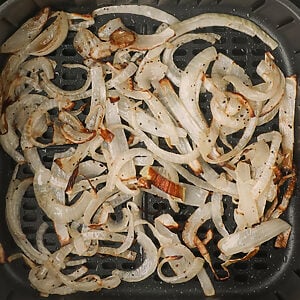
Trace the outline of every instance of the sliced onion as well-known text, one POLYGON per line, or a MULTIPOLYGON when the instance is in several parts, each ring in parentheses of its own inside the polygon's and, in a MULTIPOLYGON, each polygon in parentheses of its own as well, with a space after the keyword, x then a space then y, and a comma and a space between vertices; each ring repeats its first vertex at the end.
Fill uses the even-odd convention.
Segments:
POLYGON ((293 153, 294 137, 294 123, 290 120, 294 120, 295 112, 296 87, 297 83, 295 76, 293 76, 286 79, 285 93, 281 102, 279 110, 279 129, 282 135, 282 144, 281 146, 285 157, 284 160, 284 165, 288 170, 292 170, 293 153))
POLYGON ((36 38, 41 31, 43 27, 48 19, 50 12, 50 7, 45 7, 36 15, 27 21, 9 38, 4 42, 0 49, 0 52, 5 53, 17 52, 18 51, 25 47, 36 38))
POLYGON ((92 64, 90 72, 91 76, 92 90, 90 108, 88 115, 86 117, 85 122, 87 129, 92 130, 97 130, 103 122, 104 114, 105 110, 106 94, 106 89, 105 85, 103 69, 101 64, 92 64))
POLYGON ((16 167, 13 178, 9 186, 7 194, 6 213, 6 218, 7 224, 12 235, 16 243, 22 250, 28 258, 40 264, 42 264, 47 258, 47 254, 40 252, 33 247, 26 237, 21 228, 20 217, 21 201, 25 192, 32 183, 32 178, 29 177, 21 182, 15 178, 19 167, 16 167))
POLYGON ((177 86, 179 86, 180 85, 182 70, 177 67, 174 62, 173 57, 174 54, 177 49, 183 45, 189 42, 193 41, 197 39, 201 39, 205 41, 209 42, 213 44, 214 43, 222 37, 218 35, 211 33, 200 33, 196 34, 190 33, 192 34, 186 34, 177 38, 170 43, 165 50, 163 54, 163 63, 167 65, 168 67, 167 75, 170 80, 177 86))
POLYGON ((256 36, 260 39, 273 50, 278 46, 277 42, 273 39, 264 31, 258 26, 252 22, 241 17, 227 14, 213 13, 205 13, 180 22, 176 23, 171 26, 174 30, 176 32, 176 36, 179 36, 187 32, 192 31, 198 28, 202 28, 214 26, 219 26, 228 27, 239 31, 252 36, 256 36))
POLYGON ((146 167, 142 169, 140 173, 145 179, 150 181, 151 183, 152 184, 165 192, 170 195, 179 199, 184 202, 185 200, 185 188, 177 183, 169 180, 161 175, 153 168, 149 166, 146 166, 146 167))
POLYGON ((195 237, 200 226, 206 222, 207 220, 211 218, 211 203, 207 203, 202 207, 197 208, 193 214, 189 217, 182 232, 182 238, 187 246, 191 248, 192 248, 196 247, 194 241, 194 237, 195 237))
POLYGON ((254 183, 251 177, 251 170, 249 165, 245 162, 238 162, 236 170, 236 177, 237 187, 239 195, 239 202, 237 210, 245 219, 245 223, 246 227, 251 227, 255 224, 259 223, 259 216, 257 204, 256 199, 252 196, 252 192, 254 183))
POLYGON ((262 76, 262 78, 267 82, 264 84, 260 84, 256 86, 249 87, 244 84, 241 79, 234 76, 230 75, 225 76, 224 79, 233 84, 237 92, 241 93, 243 95, 247 98, 253 101, 264 101, 269 99, 273 97, 277 92, 282 95, 282 92, 279 90, 284 88, 284 83, 282 83, 282 75, 280 71, 273 61, 274 59, 270 53, 266 53, 264 61, 261 61, 257 68, 257 73, 262 76))
POLYGON ((222 220, 222 217, 224 213, 224 209, 222 199, 222 195, 218 193, 213 193, 211 201, 211 210, 212 220, 218 231, 223 237, 228 235, 229 234, 222 220))
POLYGON ((43 56, 49 54, 58 48, 62 44, 66 37, 68 32, 68 25, 67 14, 62 11, 58 11, 60 12, 55 13, 56 18, 54 22, 47 28, 28 45, 25 50, 27 52, 31 55, 38 56, 43 56))
POLYGON ((73 220, 79 219, 83 214, 90 200, 89 197, 89 193, 85 192, 76 203, 71 206, 65 206, 58 202, 54 196, 50 185, 49 187, 49 182, 51 174, 49 170, 45 169, 41 169, 36 172, 34 178, 33 185, 37 200, 41 208, 45 211, 49 218, 60 223, 67 223, 73 220))
POLYGON ((175 259, 166 257, 159 264, 157 269, 159 278, 165 282, 174 284, 186 282, 190 280, 194 277, 200 272, 203 267, 203 259, 199 257, 195 257, 194 261, 191 264, 188 269, 183 271, 184 272, 180 274, 175 276, 165 276, 162 271, 162 269, 163 265, 171 260, 175 259))
POLYGON ((254 248, 258 246, 290 228, 290 225, 286 222, 280 219, 275 219, 260 223, 255 227, 242 230, 229 235, 223 238, 218 242, 218 246, 221 252, 228 256, 232 255, 239 252, 243 252, 246 253, 250 251, 254 248))
POLYGON ((105 41, 109 41, 110 37, 112 33, 119 29, 124 29, 126 28, 121 19, 120 18, 116 18, 111 20, 110 20, 105 24, 98 29, 98 36, 101 40, 105 41))
POLYGON ((145 16, 155 20, 161 21, 161 22, 169 24, 177 23, 178 21, 179 20, 175 17, 159 9, 152 7, 144 5, 119 5, 117 6, 112 6, 102 7, 97 9, 93 11, 92 15, 95 17, 108 14, 113 14, 117 13, 122 14, 133 14, 145 16))
POLYGON ((91 26, 95 23, 94 19, 91 15, 87 14, 71 13, 67 13, 67 15, 69 23, 69 30, 77 31, 81 28, 87 28, 91 26), (83 20, 78 23, 76 21, 78 20, 83 20), (73 22, 74 21, 76 22, 73 22))
POLYGON ((156 269, 158 261, 158 255, 157 250, 154 244, 150 238, 146 234, 142 232, 137 232, 137 242, 142 248, 144 252, 144 258, 142 264, 137 269, 130 271, 113 270, 112 275, 117 275, 124 281, 131 282, 135 282, 140 281, 150 276, 156 269))
POLYGON ((174 32, 173 29, 169 28, 164 29, 162 32, 150 35, 136 35, 136 38, 134 42, 129 47, 129 49, 138 50, 149 50, 159 46, 163 44, 169 40, 174 36, 174 32))
POLYGON ((217 50, 213 47, 208 47, 196 55, 189 63, 185 69, 182 73, 179 88, 179 96, 186 108, 194 119, 198 125, 199 129, 203 130, 207 129, 207 124, 203 114, 200 109, 197 99, 199 99, 199 95, 202 81, 202 75, 206 73, 210 63, 215 60, 217 56, 217 50))
POLYGON ((239 78, 248 86, 252 86, 252 83, 248 75, 246 74, 244 69, 242 68, 229 57, 221 53, 218 53, 217 58, 215 62, 212 67, 211 77, 216 87, 221 91, 225 91, 226 88, 228 84, 228 82, 223 78, 227 75, 231 75, 235 76, 239 78))
POLYGON ((123 251, 125 252, 119 253, 116 248, 108 247, 98 247, 97 253, 98 253, 102 255, 107 255, 111 256, 125 259, 130 261, 134 261, 136 258, 136 253, 132 251, 128 250, 123 251))

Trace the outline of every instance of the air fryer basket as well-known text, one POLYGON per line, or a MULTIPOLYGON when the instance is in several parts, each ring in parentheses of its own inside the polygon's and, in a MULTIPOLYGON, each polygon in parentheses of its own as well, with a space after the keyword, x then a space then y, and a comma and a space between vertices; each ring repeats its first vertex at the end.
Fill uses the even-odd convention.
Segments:
MULTIPOLYGON (((258 24, 279 42, 279 48, 273 53, 277 62, 286 75, 300 74, 300 10, 293 4, 286 0, 122 0, 9 0, 0 7, 0 44, 22 24, 27 18, 31 16, 41 7, 48 5, 56 9, 81 12, 89 12, 98 7, 106 5, 129 4, 146 4, 163 9, 183 19, 205 12, 217 12, 230 13, 246 17, 258 24)), ((213 281, 217 296, 213 298, 221 300, 238 299, 293 300, 300 299, 300 257, 296 254, 300 253, 300 192, 298 187, 287 212, 282 217, 292 225, 292 232, 287 249, 274 249, 272 240, 262 246, 259 254, 249 261, 238 263, 231 267, 231 278, 223 282, 213 281)), ((171 285, 161 282, 155 274, 141 283, 123 283, 116 289, 87 294, 81 293, 69 296, 50 296, 49 299, 79 299, 146 299, 180 299, 185 296, 194 299, 206 299, 197 281, 193 280, 185 284, 171 285)), ((225 53, 247 70, 253 81, 258 81, 254 70, 268 48, 257 39, 249 37, 233 30, 216 27, 206 29, 207 33, 213 31, 222 35, 221 41, 215 45, 218 51, 225 53)), ((31 300, 40 299, 38 293, 31 288, 27 279, 28 267, 21 260, 0 266, 0 300, 31 300)), ((35 232, 43 220, 49 223, 50 227, 45 236, 45 245, 51 250, 55 250, 57 245, 53 227, 35 202, 33 191, 28 190, 23 200, 21 215, 22 227, 29 240, 34 244, 35 232)), ((50 56, 58 62, 56 70, 59 74, 55 83, 66 89, 75 89, 85 81, 85 73, 72 70, 66 71, 61 65, 66 62, 77 62, 81 59, 72 46, 72 32, 62 46, 50 56)), ((8 254, 14 253, 18 251, 6 227, 4 210, 5 204, 5 195, 14 165, 12 159, 1 150, 0 155, 0 241, 8 254)), ((103 276, 107 275, 115 268, 128 269, 135 268, 141 261, 140 255, 135 263, 129 263, 122 259, 110 258, 90 258, 87 264, 91 271, 103 276)), ((158 198, 146 196, 143 200, 144 217, 150 221, 158 214, 171 211, 166 202, 158 198)), ((147 18, 128 15, 121 15, 127 25, 142 33, 152 33, 157 26, 156 22, 147 18)), ((196 54, 207 45, 195 40, 175 53, 175 62, 182 67, 196 54)), ((300 114, 300 96, 298 96, 296 111, 295 138, 295 154, 297 171, 300 171, 300 114)), ((50 165, 56 147, 39 153, 45 165, 50 165)), ((185 208, 176 219, 179 223, 185 221, 191 210, 185 208)), ((31 175, 30 169, 25 166, 21 168, 19 176, 23 178, 31 175)), ((210 247, 216 264, 218 254, 215 241, 210 247)), ((262 131, 276 129, 276 124, 259 129, 262 131)), ((226 214, 232 213, 230 206, 225 203, 226 214)), ((0 67, 4 63, 5 57, 0 55, 0 67)), ((204 102, 202 109, 206 111, 208 101, 204 102)), ((96 26, 106 21, 106 16, 96 26)), ((227 220, 229 230, 233 225, 227 220)), ((300 1, 294 0, 295 4, 300 6, 300 1)), ((46 133, 44 139, 50 138, 46 133)))

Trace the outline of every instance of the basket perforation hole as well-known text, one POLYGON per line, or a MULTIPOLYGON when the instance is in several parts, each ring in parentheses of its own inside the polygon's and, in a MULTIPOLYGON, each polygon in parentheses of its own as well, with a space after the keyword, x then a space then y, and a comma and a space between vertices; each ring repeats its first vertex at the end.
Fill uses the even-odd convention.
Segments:
POLYGON ((109 241, 101 241, 101 245, 103 246, 110 247, 114 247, 116 245, 115 242, 109 241))
MULTIPOLYGON (((28 189, 27 189, 24 195, 24 198, 35 198, 35 196, 33 188, 32 187, 28 189)), ((31 202, 26 202, 23 204, 34 205, 35 205, 36 208, 36 205, 31 202)))
POLYGON ((98 263, 95 261, 90 260, 86 262, 85 265, 89 270, 96 270, 98 266, 98 263))
POLYGON ((27 235, 35 234, 36 232, 36 228, 32 226, 27 226, 23 227, 23 232, 27 235))
POLYGON ((248 275, 243 273, 241 274, 237 274, 233 277, 234 281, 236 281, 242 283, 246 283, 248 280, 248 275))
POLYGON ((177 56, 186 56, 187 52, 187 50, 182 48, 178 48, 180 49, 176 50, 174 55, 177 56))
POLYGON ((26 175, 32 175, 32 172, 29 166, 30 165, 25 165, 22 169, 23 174, 26 175))
POLYGON ((30 212, 26 212, 23 217, 23 221, 26 222, 36 222, 37 220, 37 215, 34 213, 30 212))
POLYGON ((77 53, 75 49, 70 48, 66 48, 62 50, 62 55, 65 56, 70 56, 72 57, 77 55, 77 53))
POLYGON ((26 210, 36 210, 37 208, 37 207, 36 203, 30 202, 25 202, 23 205, 23 209, 26 210))
POLYGON ((112 270, 116 269, 116 263, 111 261, 112 262, 103 262, 102 264, 102 268, 106 270, 112 270))
POLYGON ((54 239, 49 238, 45 238, 44 241, 44 245, 47 247, 52 247, 56 246, 56 243, 54 239))
POLYGON ((76 74, 67 72, 64 72, 62 75, 62 79, 67 80, 75 80, 76 78, 76 74))

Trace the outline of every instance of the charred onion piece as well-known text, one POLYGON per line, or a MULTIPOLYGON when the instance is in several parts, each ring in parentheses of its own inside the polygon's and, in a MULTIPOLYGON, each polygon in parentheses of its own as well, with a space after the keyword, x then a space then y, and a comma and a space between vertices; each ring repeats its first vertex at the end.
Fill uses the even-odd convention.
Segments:
POLYGON ((110 36, 110 41, 111 43, 119 48, 125 48, 133 44, 136 38, 134 33, 128 30, 119 28, 120 29, 115 30, 110 36))
POLYGON ((155 169, 151 167, 146 167, 141 173, 142 176, 152 184, 157 187, 161 190, 172 196, 181 199, 183 202, 185 198, 185 188, 179 184, 171 181, 166 178, 158 173, 155 169))

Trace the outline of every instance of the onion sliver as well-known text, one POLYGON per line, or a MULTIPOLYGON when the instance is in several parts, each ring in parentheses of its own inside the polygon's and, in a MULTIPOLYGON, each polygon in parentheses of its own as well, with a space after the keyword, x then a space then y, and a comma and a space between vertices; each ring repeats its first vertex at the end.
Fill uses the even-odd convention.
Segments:
POLYGON ((25 51, 32 55, 37 56, 43 56, 49 54, 58 48, 62 44, 66 37, 68 32, 68 22, 66 13, 62 11, 56 13, 56 20, 38 36, 26 47, 25 51))
POLYGON ((40 264, 44 262, 47 259, 47 255, 36 250, 27 239, 21 228, 20 217, 21 201, 23 196, 27 189, 32 183, 33 179, 29 177, 21 182, 17 179, 15 179, 16 174, 18 170, 18 167, 16 167, 14 176, 8 189, 7 195, 6 214, 6 218, 7 224, 12 235, 16 243, 22 250, 28 258, 40 264))
POLYGON ((93 11, 92 15, 95 17, 108 14, 116 14, 114 13, 123 14, 133 14, 145 16, 155 20, 161 21, 161 22, 169 24, 177 23, 178 19, 175 17, 159 9, 153 7, 142 5, 119 5, 117 6, 112 6, 102 7, 97 9, 93 11))
POLYGON ((258 246, 290 228, 290 225, 286 222, 280 219, 273 219, 268 221, 261 223, 255 227, 242 230, 229 235, 223 238, 218 242, 218 246, 221 252, 227 256, 230 256, 237 253, 242 252, 246 253, 258 246))
POLYGON ((35 16, 31 18, 27 21, 8 39, 4 42, 0 49, 0 52, 5 53, 17 52, 18 51, 25 47, 41 32, 42 28, 45 24, 48 19, 50 11, 49 7, 45 7, 35 16))
POLYGON ((187 246, 191 248, 192 248, 196 247, 194 241, 194 237, 195 237, 200 226, 206 222, 207 220, 211 218, 211 203, 207 203, 202 207, 197 208, 193 214, 189 217, 182 232, 182 238, 187 246))
POLYGON ((277 42, 273 39, 264 31, 258 26, 252 22, 243 18, 237 16, 225 14, 215 13, 205 13, 198 16, 193 17, 184 21, 176 23, 171 26, 174 30, 176 32, 176 36, 179 36, 187 32, 192 31, 198 28, 202 28, 214 26, 222 26, 231 28, 252 36, 256 36, 260 39, 266 44, 273 50, 278 46, 277 42))
POLYGON ((156 269, 158 261, 158 255, 157 250, 151 239, 143 232, 137 232, 137 243, 140 244, 144 252, 144 259, 141 265, 136 269, 128 272, 124 271, 116 270, 111 273, 114 275, 118 275, 124 281, 131 282, 135 282, 140 281, 150 276, 156 269))

